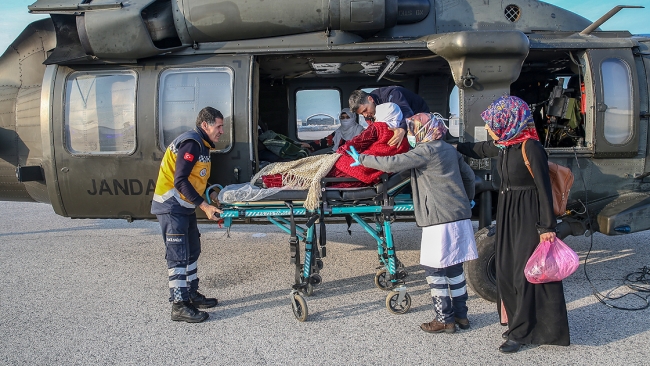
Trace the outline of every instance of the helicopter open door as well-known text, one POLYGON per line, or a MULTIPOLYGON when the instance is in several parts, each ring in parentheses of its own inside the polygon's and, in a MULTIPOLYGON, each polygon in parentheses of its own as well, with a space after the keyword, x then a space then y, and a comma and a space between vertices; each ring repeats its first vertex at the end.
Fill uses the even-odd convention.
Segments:
POLYGON ((211 156, 212 170, 209 182, 225 185, 247 180, 251 173, 250 93, 251 56, 198 56, 193 59, 151 59, 135 65, 106 65, 58 66, 49 92, 51 96, 51 132, 58 199, 53 203, 56 213, 75 218, 117 217, 129 220, 154 217, 149 212, 159 168, 165 149, 174 138, 183 132, 194 128, 197 114, 204 107, 213 106, 224 114, 224 133, 211 156))

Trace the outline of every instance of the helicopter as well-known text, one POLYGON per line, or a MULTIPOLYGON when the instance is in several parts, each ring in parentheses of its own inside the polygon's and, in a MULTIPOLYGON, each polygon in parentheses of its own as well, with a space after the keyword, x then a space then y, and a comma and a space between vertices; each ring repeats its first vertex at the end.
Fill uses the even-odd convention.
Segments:
MULTIPOLYGON (((30 13, 50 15, 29 25, 0 58, 0 200, 49 203, 57 214, 69 218, 155 219, 149 212, 159 165, 166 147, 179 134, 192 128, 198 111, 209 104, 224 114, 224 134, 212 153, 211 184, 227 185, 249 181, 264 163, 259 156, 258 136, 261 126, 300 142, 323 138, 352 91, 399 84, 421 96, 432 110, 448 117, 452 101, 459 105, 458 115, 451 117, 448 142, 483 141, 488 139, 480 113, 502 94, 518 95, 532 107, 537 128, 551 161, 569 167, 576 177, 565 214, 558 218, 559 238, 600 232, 606 235, 625 235, 650 229, 650 192, 649 125, 650 37, 636 36, 626 31, 602 31, 599 27, 622 8, 640 8, 636 6, 618 6, 595 22, 567 10, 535 0, 488 1, 484 0, 309 0, 294 1, 194 0, 38 0, 28 7, 30 13)), ((476 235, 480 259, 466 263, 467 282, 483 299, 496 300, 493 215, 496 208, 499 179, 493 159, 467 159, 476 176, 477 198, 473 213, 481 228, 476 235)), ((248 217, 241 222, 257 223, 248 217)))

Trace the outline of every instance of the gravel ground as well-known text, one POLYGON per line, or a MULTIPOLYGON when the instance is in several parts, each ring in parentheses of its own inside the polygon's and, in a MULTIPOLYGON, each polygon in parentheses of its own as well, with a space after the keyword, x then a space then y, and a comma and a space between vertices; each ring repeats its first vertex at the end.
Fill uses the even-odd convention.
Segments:
MULTIPOLYGON (((271 225, 235 225, 229 235, 215 225, 201 225, 203 251, 198 266, 202 293, 219 298, 219 306, 210 310, 210 319, 197 325, 170 321, 164 247, 157 222, 110 220, 74 220, 58 216, 45 204, 3 202, 0 206, 0 266, 4 284, 0 298, 0 365, 174 364, 313 364, 320 365, 361 364, 528 364, 558 365, 581 364, 649 364, 650 310, 624 311, 608 308, 597 301, 581 267, 565 283, 572 343, 571 347, 527 346, 513 356, 498 353, 503 327, 499 326, 495 306, 470 292, 469 311, 472 329, 451 334, 427 334, 418 329, 420 323, 432 320, 432 307, 422 270, 418 267, 420 230, 412 223, 393 224, 400 257, 410 274, 407 285, 413 300, 411 311, 402 315, 389 314, 384 305, 386 293, 374 287, 373 281, 376 264, 376 242, 355 223, 351 237, 343 224, 328 226, 328 255, 324 259, 323 282, 307 300, 310 315, 305 323, 295 321, 289 299, 294 267, 289 264, 288 235, 271 225)), ((595 234, 587 270, 594 286, 603 293, 613 290, 616 295, 629 291, 621 286, 626 275, 650 264, 649 233, 639 233, 626 236, 608 237, 595 234)), ((590 246, 590 237, 566 238, 583 260, 590 246)), ((642 301, 629 297, 614 303, 620 306, 639 306, 642 301)))

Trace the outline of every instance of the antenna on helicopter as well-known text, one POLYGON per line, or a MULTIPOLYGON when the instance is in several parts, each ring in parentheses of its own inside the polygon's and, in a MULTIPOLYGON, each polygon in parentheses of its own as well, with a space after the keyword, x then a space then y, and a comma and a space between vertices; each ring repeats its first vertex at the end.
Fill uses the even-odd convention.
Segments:
POLYGON ((617 5, 611 10, 582 31, 582 32, 578 33, 583 36, 589 35, 590 33, 608 20, 621 10, 624 8, 644 8, 644 6, 617 5))

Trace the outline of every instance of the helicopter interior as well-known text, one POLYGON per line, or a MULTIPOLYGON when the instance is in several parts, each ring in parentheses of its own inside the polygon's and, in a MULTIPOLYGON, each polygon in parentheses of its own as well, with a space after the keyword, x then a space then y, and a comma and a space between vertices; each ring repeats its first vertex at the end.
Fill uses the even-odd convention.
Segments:
MULTIPOLYGON (((314 121, 330 119, 330 124, 335 125, 338 111, 348 106, 347 98, 354 89, 371 90, 380 86, 400 85, 416 92, 426 101, 432 111, 447 117, 451 114, 459 115, 458 104, 453 98, 458 98, 458 93, 454 84, 449 65, 445 59, 428 51, 406 51, 386 53, 272 55, 258 58, 259 84, 259 120, 267 128, 300 141, 307 141, 326 136, 331 130, 325 129, 319 133, 304 132, 311 121, 304 121, 305 114, 319 114, 313 117, 314 121), (310 107, 308 111, 302 111, 312 93, 320 107, 310 107)), ((567 50, 531 50, 523 64, 519 78, 511 86, 510 92, 526 101, 531 106, 540 140, 549 148, 584 147, 584 100, 581 90, 583 78, 577 55, 567 50)))

